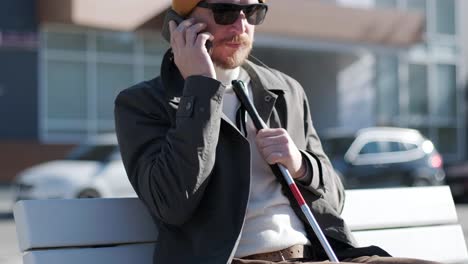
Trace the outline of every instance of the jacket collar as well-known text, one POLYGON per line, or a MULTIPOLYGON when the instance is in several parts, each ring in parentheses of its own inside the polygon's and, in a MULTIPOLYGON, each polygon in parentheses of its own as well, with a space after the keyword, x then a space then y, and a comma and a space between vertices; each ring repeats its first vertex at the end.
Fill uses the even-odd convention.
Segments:
POLYGON ((249 61, 247 61, 242 67, 247 71, 250 77, 250 83, 252 87, 252 91, 254 104, 257 111, 262 119, 268 124, 268 120, 269 120, 277 98, 279 94, 284 93, 286 88, 284 84, 274 73, 271 69, 263 67, 258 66, 249 61))
POLYGON ((164 89, 165 89, 168 100, 172 100, 175 98, 179 98, 182 94, 184 87, 184 80, 180 72, 176 66, 174 62, 174 58, 173 56, 172 49, 168 49, 164 55, 161 65, 161 70, 160 74, 164 89))
MULTIPOLYGON (((259 66, 247 60, 242 66, 250 76, 250 80, 252 87, 252 91, 254 100, 254 104, 259 114, 265 122, 269 119, 278 95, 284 93, 287 89, 284 82, 277 72, 268 68, 259 66)), ((174 62, 172 50, 170 48, 164 55, 161 67, 161 79, 166 90, 167 100, 168 100, 177 104, 183 93, 184 85, 184 80, 174 62)))
POLYGON ((255 64, 247 60, 242 66, 248 73, 253 83, 260 88, 260 87, 265 90, 272 91, 272 92, 279 91, 285 92, 286 88, 283 81, 277 75, 272 69, 266 67, 262 67, 255 64))

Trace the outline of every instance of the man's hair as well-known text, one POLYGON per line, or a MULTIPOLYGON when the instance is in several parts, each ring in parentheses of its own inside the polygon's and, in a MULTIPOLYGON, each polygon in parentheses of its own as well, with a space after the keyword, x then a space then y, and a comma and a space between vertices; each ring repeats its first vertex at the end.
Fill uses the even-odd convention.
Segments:
MULTIPOLYGON (((199 2, 204 1, 202 0, 172 0, 172 9, 178 13, 180 15, 184 17, 188 16, 191 12, 196 6, 199 2)), ((259 0, 260 3, 263 3, 267 0, 259 0)))

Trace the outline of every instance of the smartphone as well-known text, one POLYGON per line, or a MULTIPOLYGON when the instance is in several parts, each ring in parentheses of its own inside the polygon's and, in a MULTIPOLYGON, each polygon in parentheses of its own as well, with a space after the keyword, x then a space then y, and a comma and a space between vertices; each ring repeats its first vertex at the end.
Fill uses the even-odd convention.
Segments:
MULTIPOLYGON (((161 32, 164 39, 170 43, 170 36, 169 21, 173 20, 174 21, 175 21, 177 25, 183 21, 187 19, 187 18, 181 16, 171 9, 169 9, 165 17, 163 27, 161 32)), ((209 53, 210 53, 212 46, 212 42, 208 40, 205 45, 205 46, 209 53)))

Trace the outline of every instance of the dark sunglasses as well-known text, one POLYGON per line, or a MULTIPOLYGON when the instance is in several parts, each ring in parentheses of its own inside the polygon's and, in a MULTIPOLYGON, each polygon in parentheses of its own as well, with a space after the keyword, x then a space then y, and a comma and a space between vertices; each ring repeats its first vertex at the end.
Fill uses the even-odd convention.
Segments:
POLYGON ((226 3, 209 3, 202 1, 197 4, 198 7, 212 9, 214 19, 217 24, 224 25, 229 25, 234 23, 239 17, 241 10, 245 15, 248 23, 252 25, 258 25, 263 22, 265 17, 268 10, 268 6, 262 3, 246 5, 241 5, 226 3))

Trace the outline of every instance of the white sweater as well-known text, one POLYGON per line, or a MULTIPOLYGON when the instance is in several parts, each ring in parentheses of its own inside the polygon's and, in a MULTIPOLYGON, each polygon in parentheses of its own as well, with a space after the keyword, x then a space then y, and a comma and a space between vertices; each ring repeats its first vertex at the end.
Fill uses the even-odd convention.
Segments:
MULTIPOLYGON (((235 257, 238 258, 254 254, 276 251, 295 245, 301 245, 310 244, 307 238, 304 226, 291 207, 288 198, 281 193, 281 185, 276 179, 267 163, 262 157, 257 148, 255 141, 256 130, 251 120, 247 116, 247 138, 250 144, 252 164, 250 193, 245 220, 235 257)), ((227 71, 216 68, 217 79, 227 86, 223 101, 223 112, 234 124, 236 112, 240 104, 230 84, 232 79, 238 79, 243 80, 249 90, 249 97, 253 101, 249 76, 243 69, 239 68, 227 71)))

